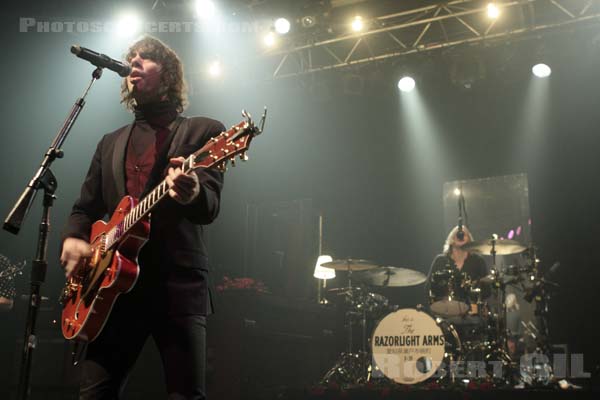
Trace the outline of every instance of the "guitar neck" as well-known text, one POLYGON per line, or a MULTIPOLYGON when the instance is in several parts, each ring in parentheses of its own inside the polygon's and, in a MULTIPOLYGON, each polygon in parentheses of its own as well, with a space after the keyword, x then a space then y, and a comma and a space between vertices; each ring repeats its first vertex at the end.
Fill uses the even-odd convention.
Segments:
MULTIPOLYGON (((184 174, 196 168, 209 168, 216 167, 224 171, 226 163, 238 154, 243 161, 247 159, 245 153, 253 136, 258 134, 263 130, 257 128, 251 121, 248 113, 242 113, 247 119, 207 141, 200 149, 185 159, 180 168, 184 174)), ((113 246, 141 220, 149 214, 153 209, 167 194, 169 190, 168 184, 164 180, 158 185, 134 207, 130 210, 120 222, 110 229, 102 239, 102 246, 106 251, 113 246)), ((267 114, 263 114, 262 125, 267 114)))
MULTIPOLYGON (((130 210, 125 216, 122 221, 109 230, 106 235, 105 248, 108 249, 110 248, 121 239, 124 235, 128 233, 133 226, 147 216, 167 194, 169 190, 166 180, 164 180, 159 184, 130 210)), ((193 157, 189 156, 184 162, 181 167, 183 173, 187 173, 192 170, 193 157)))

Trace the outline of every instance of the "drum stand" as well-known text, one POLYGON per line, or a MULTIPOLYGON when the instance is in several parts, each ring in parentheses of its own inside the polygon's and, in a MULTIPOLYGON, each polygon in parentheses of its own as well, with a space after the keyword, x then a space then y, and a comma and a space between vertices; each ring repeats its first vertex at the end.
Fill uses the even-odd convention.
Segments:
MULTIPOLYGON (((493 235, 491 242, 492 248, 490 253, 492 257, 492 273, 496 276, 495 287, 497 289, 499 306, 496 317, 496 337, 489 348, 489 352, 484 359, 487 361, 499 361, 503 363, 503 367, 513 367, 514 363, 508 352, 508 330, 507 317, 506 294, 506 289, 507 283, 503 281, 503 275, 499 273, 496 267, 496 249, 495 247, 497 235, 493 235)), ((505 368, 503 368, 501 378, 508 380, 510 376, 505 368)), ((500 378, 495 376, 493 378, 500 378)))
POLYGON ((350 310, 345 313, 345 327, 347 328, 348 340, 347 352, 342 352, 333 367, 329 369, 320 382, 323 384, 335 383, 349 385, 363 384, 370 380, 371 370, 371 364, 370 355, 366 350, 366 311, 364 308, 361 313, 360 326, 361 324, 361 350, 355 353, 353 351, 353 320, 357 313, 350 310))
POLYGON ((360 288, 352 286, 352 271, 348 264, 348 292, 351 299, 350 304, 360 311, 348 310, 345 314, 345 327, 347 330, 347 352, 342 352, 334 365, 324 376, 321 380, 321 384, 336 383, 346 385, 354 385, 363 384, 370 380, 371 370, 371 364, 370 355, 367 351, 367 328, 366 324, 367 320, 367 311, 364 303, 357 290, 360 288), (360 315, 361 335, 361 350, 353 354, 353 330, 354 320, 357 315, 360 315))

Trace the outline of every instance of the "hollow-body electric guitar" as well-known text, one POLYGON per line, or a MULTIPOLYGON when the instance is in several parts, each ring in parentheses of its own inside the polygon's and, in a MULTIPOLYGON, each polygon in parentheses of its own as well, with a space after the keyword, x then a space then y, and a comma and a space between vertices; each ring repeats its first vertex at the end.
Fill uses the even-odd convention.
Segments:
MULTIPOLYGON (((91 257, 76 267, 66 283, 61 295, 61 302, 63 306, 61 326, 63 335, 66 339, 74 339, 84 341, 92 341, 99 335, 118 296, 131 290, 136 283, 139 273, 139 267, 136 262, 139 251, 150 236, 150 213, 159 202, 168 194, 169 188, 165 179, 140 201, 126 195, 119 203, 108 222, 96 221, 92 226, 90 239, 91 257)), ((198 168, 217 168, 224 171, 229 160, 234 166, 235 158, 238 154, 243 161, 247 159, 246 153, 253 137, 262 133, 266 111, 258 127, 254 125, 249 114, 243 111, 244 120, 228 130, 209 140, 203 147, 186 158, 181 168, 184 174, 198 168)))

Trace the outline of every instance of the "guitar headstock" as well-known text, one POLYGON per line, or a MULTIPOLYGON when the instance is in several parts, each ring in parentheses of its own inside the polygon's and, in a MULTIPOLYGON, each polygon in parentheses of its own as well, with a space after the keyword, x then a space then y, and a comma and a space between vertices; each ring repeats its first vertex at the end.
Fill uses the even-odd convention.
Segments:
POLYGON ((245 119, 228 130, 212 138, 200 149, 191 155, 186 161, 191 169, 198 168, 208 168, 215 167, 222 171, 226 170, 226 166, 229 161, 235 166, 235 158, 239 156, 242 161, 248 160, 246 153, 253 138, 261 133, 264 126, 264 120, 266 116, 266 109, 262 117, 260 126, 256 126, 252 120, 250 115, 245 111, 241 112, 245 119))

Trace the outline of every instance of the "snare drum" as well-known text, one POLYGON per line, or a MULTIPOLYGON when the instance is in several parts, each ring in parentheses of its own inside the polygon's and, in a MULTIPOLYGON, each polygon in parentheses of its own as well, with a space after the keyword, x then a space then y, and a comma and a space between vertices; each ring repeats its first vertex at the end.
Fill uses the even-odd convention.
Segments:
POLYGON ((465 273, 457 270, 446 268, 432 273, 430 279, 430 288, 429 292, 430 308, 433 314, 445 317, 458 316, 466 314, 470 310, 469 289, 470 282, 465 273))
POLYGON ((373 357, 374 367, 390 379, 402 384, 414 384, 425 380, 433 376, 445 360, 455 359, 455 355, 460 354, 461 344, 458 335, 452 326, 448 324, 444 324, 442 320, 433 318, 425 312, 412 309, 401 309, 388 315, 379 322, 371 339, 371 346, 373 357))

